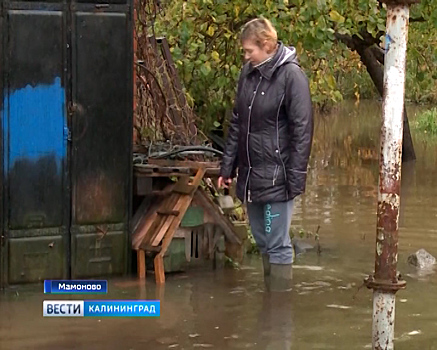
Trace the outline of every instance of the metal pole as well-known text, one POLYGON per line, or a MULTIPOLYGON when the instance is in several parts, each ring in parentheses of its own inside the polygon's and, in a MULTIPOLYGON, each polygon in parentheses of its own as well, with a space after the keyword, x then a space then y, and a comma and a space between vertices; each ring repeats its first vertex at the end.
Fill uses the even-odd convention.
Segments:
POLYGON ((395 309, 395 295, 397 291, 406 287, 406 281, 401 281, 397 273, 398 235, 398 225, 400 202, 401 168, 402 150, 404 93, 406 57, 409 15, 409 4, 412 0, 385 0, 387 7, 386 40, 386 50, 384 64, 383 108, 381 140, 380 168, 377 219, 375 269, 375 274, 365 280, 367 287, 373 289, 373 337, 372 342, 374 350, 393 350, 395 309))

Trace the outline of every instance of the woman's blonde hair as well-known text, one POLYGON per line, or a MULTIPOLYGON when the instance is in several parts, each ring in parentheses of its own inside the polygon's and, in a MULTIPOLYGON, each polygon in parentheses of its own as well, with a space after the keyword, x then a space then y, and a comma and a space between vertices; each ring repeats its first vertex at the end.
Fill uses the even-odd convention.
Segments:
POLYGON ((252 20, 248 22, 244 25, 242 29, 240 38, 242 43, 248 40, 254 41, 259 47, 263 46, 266 41, 271 51, 276 47, 277 41, 277 33, 270 21, 264 18, 260 17, 252 20))

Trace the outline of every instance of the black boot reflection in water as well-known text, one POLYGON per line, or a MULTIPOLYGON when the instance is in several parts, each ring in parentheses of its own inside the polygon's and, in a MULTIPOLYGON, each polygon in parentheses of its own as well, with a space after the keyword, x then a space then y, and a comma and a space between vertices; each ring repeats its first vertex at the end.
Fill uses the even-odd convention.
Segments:
POLYGON ((258 341, 257 348, 268 350, 291 350, 294 338, 293 306, 293 297, 292 293, 274 292, 264 293, 262 305, 258 319, 258 332, 259 336, 258 341))

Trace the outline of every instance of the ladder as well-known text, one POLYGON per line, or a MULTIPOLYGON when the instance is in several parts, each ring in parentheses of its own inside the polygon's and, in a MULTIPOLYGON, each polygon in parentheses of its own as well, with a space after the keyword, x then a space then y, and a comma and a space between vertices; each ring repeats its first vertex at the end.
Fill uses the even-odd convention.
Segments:
POLYGON ((146 275, 145 255, 146 251, 157 253, 154 259, 155 278, 157 284, 165 284, 164 262, 163 258, 172 240, 174 235, 193 199, 194 195, 198 188, 206 172, 206 168, 203 167, 198 169, 192 181, 190 176, 183 176, 179 177, 176 183, 169 185, 165 190, 169 193, 163 200, 153 203, 134 234, 132 243, 133 249, 137 251, 138 275, 139 279, 145 279, 146 275))

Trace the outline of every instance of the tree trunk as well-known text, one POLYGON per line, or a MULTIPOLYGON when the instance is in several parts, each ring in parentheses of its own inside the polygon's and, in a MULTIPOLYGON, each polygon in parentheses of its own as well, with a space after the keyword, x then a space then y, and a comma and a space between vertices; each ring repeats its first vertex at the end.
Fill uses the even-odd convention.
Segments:
POLYGON ((413 141, 411 136, 409 122, 407 115, 407 111, 404 105, 403 124, 403 135, 402 156, 402 160, 403 162, 407 162, 416 160, 416 158, 413 141))
MULTIPOLYGON (((381 97, 383 97, 383 87, 384 73, 383 69, 384 57, 384 52, 379 47, 375 46, 375 42, 373 38, 367 36, 365 41, 356 36, 351 37, 347 35, 336 34, 337 39, 338 39, 344 43, 353 51, 357 51, 371 78, 381 97)), ((406 109, 404 104, 403 123, 403 133, 402 156, 402 161, 405 162, 416 160, 416 157, 413 143, 410 131, 409 123, 406 109)))
MULTIPOLYGON (((383 83, 384 73, 383 68, 379 62, 372 47, 368 47, 361 52, 357 51, 360 54, 361 60, 365 66, 371 78, 381 97, 383 97, 383 83)), ((410 131, 409 123, 406 109, 404 103, 403 124, 403 133, 402 156, 402 161, 405 162, 416 160, 416 157, 413 143, 410 131)))

